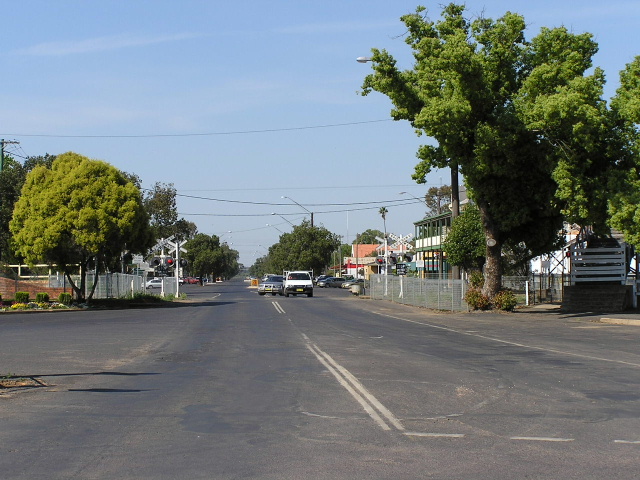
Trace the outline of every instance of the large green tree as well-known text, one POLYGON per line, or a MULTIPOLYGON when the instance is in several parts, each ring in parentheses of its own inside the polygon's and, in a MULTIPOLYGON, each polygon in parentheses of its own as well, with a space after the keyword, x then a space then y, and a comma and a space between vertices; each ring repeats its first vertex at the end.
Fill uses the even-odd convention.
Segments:
POLYGON ((199 233, 185 243, 185 248, 187 252, 184 256, 188 261, 188 270, 195 276, 200 279, 208 275, 212 275, 216 277, 228 278, 237 274, 239 270, 238 261, 239 254, 225 243, 221 244, 218 236, 199 233))
POLYGON ((640 250, 640 106, 640 55, 620 73, 620 85, 611 103, 612 109, 616 120, 624 126, 620 129, 624 132, 633 131, 633 134, 629 135, 627 155, 620 158, 619 167, 609 188, 616 193, 611 197, 609 205, 610 222, 611 226, 623 232, 626 241, 635 246, 636 251, 640 250))
POLYGON ((316 273, 321 272, 330 263, 332 254, 340 247, 340 237, 330 232, 326 228, 312 225, 306 220, 294 227, 292 232, 282 234, 278 242, 269 248, 269 267, 273 269, 273 273, 289 270, 312 270, 316 273))
POLYGON ((356 238, 353 243, 366 244, 376 244, 380 243, 376 237, 380 238, 384 238, 384 234, 381 230, 373 229, 368 229, 363 232, 356 235, 356 238))
POLYGON ((563 214, 580 224, 604 225, 606 218, 602 191, 597 189, 598 179, 606 178, 617 156, 620 138, 611 128, 611 119, 602 100, 603 74, 599 69, 588 75, 597 46, 589 34, 572 34, 564 28, 544 29, 530 42, 525 40, 525 22, 522 16, 509 12, 496 21, 486 18, 466 19, 464 6, 451 3, 444 7, 441 21, 429 21, 423 7, 401 18, 407 28, 406 43, 412 48, 415 62, 413 70, 400 71, 393 56, 384 50, 373 49, 373 72, 362 83, 364 96, 374 90, 387 95, 393 103, 392 119, 409 121, 418 134, 432 137, 437 144, 421 146, 417 154, 419 160, 413 179, 422 184, 433 168, 457 168, 464 177, 469 195, 479 208, 486 240, 484 293, 492 297, 500 289, 502 273, 501 254, 503 245, 523 243, 535 255, 553 251, 561 241, 563 214))
POLYGON ((87 281, 86 274, 90 268, 95 269, 96 278, 87 299, 91 300, 97 284, 97 275, 104 270, 105 265, 118 259, 125 250, 134 253, 143 253, 150 247, 149 220, 142 203, 142 196, 138 187, 116 168, 105 162, 91 159, 69 151, 57 157, 50 167, 38 166, 27 175, 20 197, 16 203, 10 225, 16 252, 29 264, 44 263, 55 265, 64 272, 74 291, 78 300, 84 301, 87 281), (76 283, 73 275, 80 271, 80 282, 76 283))
POLYGON ((197 227, 194 223, 178 217, 177 204, 177 191, 172 183, 166 184, 157 181, 152 188, 146 191, 144 198, 144 204, 150 217, 150 223, 152 231, 152 236, 157 240, 164 238, 174 237, 183 240, 193 239, 197 232, 197 227))
POLYGON ((27 174, 37 166, 42 165, 50 167, 56 156, 47 155, 43 156, 28 157, 22 164, 11 156, 7 155, 4 161, 3 169, 0 173, 0 261, 7 263, 12 263, 18 261, 11 247, 11 240, 12 236, 9 228, 9 224, 13 214, 14 206, 18 199, 27 174))

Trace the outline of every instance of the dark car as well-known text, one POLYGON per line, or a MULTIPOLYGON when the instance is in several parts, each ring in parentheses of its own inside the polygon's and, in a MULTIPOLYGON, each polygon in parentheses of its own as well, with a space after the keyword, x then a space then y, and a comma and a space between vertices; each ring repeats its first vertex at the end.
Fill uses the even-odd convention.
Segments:
POLYGON ((314 282, 317 286, 318 282, 325 280, 331 276, 328 275, 320 275, 315 278, 314 282))

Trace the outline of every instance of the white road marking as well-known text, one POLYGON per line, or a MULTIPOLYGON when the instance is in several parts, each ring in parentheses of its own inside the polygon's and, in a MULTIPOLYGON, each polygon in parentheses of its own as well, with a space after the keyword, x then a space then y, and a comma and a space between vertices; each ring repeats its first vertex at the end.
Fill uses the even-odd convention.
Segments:
POLYGON ((308 416, 323 418, 334 419, 340 419, 340 417, 330 416, 315 414, 309 412, 303 411, 301 413, 308 416))
POLYGON ((614 440, 614 443, 625 444, 640 444, 640 441, 622 440, 614 440))
POLYGON ((286 313, 282 307, 281 307, 277 301, 273 301, 272 303, 276 310, 280 313, 284 314, 286 313))
POLYGON ((528 437, 518 436, 514 436, 509 438, 512 440, 533 441, 556 442, 571 442, 575 440, 572 438, 568 438, 546 437, 528 437))
POLYGON ((316 350, 342 374, 345 379, 350 382, 353 387, 359 391, 370 403, 373 406, 398 430, 403 431, 404 427, 397 418, 366 389, 350 372, 332 359, 327 353, 322 351, 315 345, 313 345, 316 350))
POLYGON ((315 351, 314 347, 310 344, 306 344, 306 346, 316 357, 334 376, 338 381, 361 405, 367 413, 379 426, 385 430, 391 430, 391 429, 371 406, 350 386, 346 380, 342 378, 339 374, 320 354, 315 351))
POLYGON ((410 432, 404 432, 404 435, 408 436, 427 437, 440 438, 438 437, 447 438, 461 438, 465 437, 465 434, 458 434, 436 433, 432 433, 410 432))
POLYGON ((479 334, 462 331, 451 328, 418 321, 372 311, 371 313, 390 318, 410 323, 416 324, 441 330, 484 339, 508 345, 564 355, 592 360, 621 364, 636 367, 640 367, 640 364, 601 357, 581 354, 560 350, 524 344, 519 343, 479 334))

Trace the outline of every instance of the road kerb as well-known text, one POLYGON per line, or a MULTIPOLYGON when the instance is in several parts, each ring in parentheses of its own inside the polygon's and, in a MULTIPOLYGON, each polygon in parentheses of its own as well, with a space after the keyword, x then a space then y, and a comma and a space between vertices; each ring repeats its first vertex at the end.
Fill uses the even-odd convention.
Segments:
POLYGON ((617 318, 602 317, 604 318, 600 318, 599 322, 604 323, 618 325, 629 325, 640 326, 640 319, 617 318))

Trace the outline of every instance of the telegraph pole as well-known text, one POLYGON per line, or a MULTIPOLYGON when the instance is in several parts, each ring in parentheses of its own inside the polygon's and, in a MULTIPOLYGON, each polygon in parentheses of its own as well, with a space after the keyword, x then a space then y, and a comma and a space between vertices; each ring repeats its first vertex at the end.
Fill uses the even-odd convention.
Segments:
POLYGON ((19 144, 19 142, 17 141, 7 141, 3 139, 0 139, 0 172, 3 171, 4 163, 4 149, 5 145, 12 144, 19 144))

